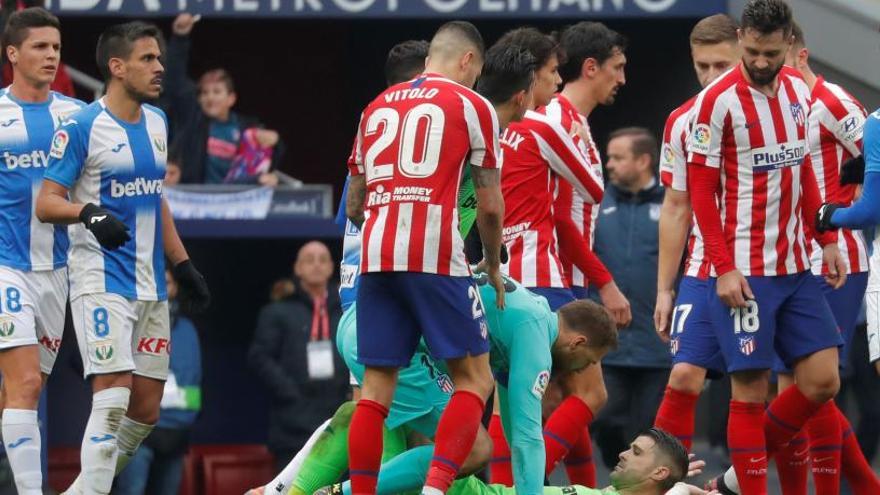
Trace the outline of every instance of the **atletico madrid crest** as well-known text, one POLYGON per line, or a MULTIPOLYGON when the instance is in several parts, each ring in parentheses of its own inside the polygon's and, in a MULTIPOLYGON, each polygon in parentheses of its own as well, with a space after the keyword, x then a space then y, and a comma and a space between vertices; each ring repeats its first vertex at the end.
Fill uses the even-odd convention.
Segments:
POLYGON ((672 338, 670 342, 670 352, 672 356, 676 355, 679 349, 679 339, 677 338, 672 338))
POLYGON ((805 112, 801 104, 797 102, 790 104, 791 113, 797 125, 805 125, 805 112))
POLYGON ((742 354, 747 356, 753 353, 756 349, 756 345, 755 338, 750 336, 751 337, 743 337, 739 339, 739 344, 740 350, 742 354))

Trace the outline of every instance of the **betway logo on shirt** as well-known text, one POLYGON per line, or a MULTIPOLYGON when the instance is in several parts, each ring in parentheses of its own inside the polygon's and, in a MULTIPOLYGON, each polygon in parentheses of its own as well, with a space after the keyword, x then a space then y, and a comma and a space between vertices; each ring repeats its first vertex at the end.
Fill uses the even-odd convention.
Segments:
POLYGON ((753 172, 767 172, 778 169, 801 165, 805 156, 805 144, 801 141, 795 141, 791 142, 774 144, 751 150, 753 172))
POLYGON ((3 160, 8 170, 14 170, 18 168, 39 168, 46 167, 48 160, 47 154, 42 150, 34 150, 33 152, 16 155, 7 151, 3 153, 3 160))
POLYGON ((152 179, 138 178, 133 181, 127 182, 120 182, 113 179, 110 184, 110 189, 111 197, 116 198, 160 194, 162 193, 163 179, 152 179))

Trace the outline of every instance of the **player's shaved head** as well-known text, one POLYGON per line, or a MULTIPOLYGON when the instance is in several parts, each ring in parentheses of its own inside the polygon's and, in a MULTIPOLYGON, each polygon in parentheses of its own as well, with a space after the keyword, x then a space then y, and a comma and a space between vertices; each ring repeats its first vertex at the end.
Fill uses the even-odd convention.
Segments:
POLYGON ((806 46, 805 36, 803 30, 800 25, 796 21, 792 21, 793 48, 796 50, 798 49, 805 48, 806 46))
POLYGON ((474 25, 466 21, 450 21, 439 28, 432 39, 430 44, 428 56, 432 58, 440 58, 449 60, 461 58, 468 52, 474 52, 481 60, 486 49, 481 35, 474 25))

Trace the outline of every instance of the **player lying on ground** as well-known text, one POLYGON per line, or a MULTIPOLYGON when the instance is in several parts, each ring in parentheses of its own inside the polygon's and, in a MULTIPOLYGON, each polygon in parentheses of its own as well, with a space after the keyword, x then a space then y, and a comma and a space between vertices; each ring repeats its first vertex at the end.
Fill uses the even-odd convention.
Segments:
MULTIPOLYGON (((576 301, 563 306, 557 315, 550 311, 545 299, 535 295, 510 279, 505 280, 506 308, 502 311, 493 305, 495 294, 486 277, 479 274, 476 279, 485 308, 491 345, 490 358, 495 375, 499 378, 499 394, 502 418, 512 446, 514 471, 517 477, 528 490, 519 493, 540 493, 545 470, 533 467, 545 465, 541 418, 541 399, 550 377, 551 366, 561 372, 580 370, 599 361, 616 342, 616 327, 604 309, 592 302, 576 301)), ((393 432, 403 426, 428 438, 433 438, 436 426, 452 391, 452 384, 444 370, 432 360, 425 347, 420 345, 409 366, 401 370, 399 383, 385 427, 393 432)), ((336 480, 348 466, 346 431, 352 407, 343 405, 317 442, 294 483, 289 483, 297 474, 288 469, 266 486, 274 493, 285 493, 285 487, 292 486, 294 494, 307 494, 336 480)), ((417 468, 432 457, 432 446, 423 446, 407 452, 384 467, 379 478, 378 493, 393 493, 420 488, 426 472, 417 468)), ((358 382, 363 379, 364 368, 356 360, 357 352, 356 305, 341 318, 336 344, 358 382)), ((477 445, 466 463, 465 472, 473 472, 486 462, 491 444, 485 429, 481 427, 477 445)), ((392 438, 399 438, 400 433, 393 433, 392 438)))

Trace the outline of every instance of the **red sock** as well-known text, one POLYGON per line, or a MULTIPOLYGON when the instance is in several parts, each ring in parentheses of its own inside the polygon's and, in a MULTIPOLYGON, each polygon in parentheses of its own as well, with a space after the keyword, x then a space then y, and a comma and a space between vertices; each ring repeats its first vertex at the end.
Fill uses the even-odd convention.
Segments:
POLYGON ((425 486, 431 487, 446 493, 472 448, 480 425, 485 405, 483 400, 477 394, 467 391, 455 391, 440 419, 435 436, 435 446, 434 453, 428 473, 425 486))
POLYGON ((589 428, 584 428, 583 434, 574 444, 566 456, 564 462, 570 485, 582 485, 591 488, 596 488, 596 468, 592 458, 592 446, 589 428))
POLYGON ((490 484, 500 484, 509 487, 513 487, 513 479, 511 463, 511 452, 503 431, 501 417, 497 414, 493 414, 490 421, 488 432, 493 442, 493 448, 492 455, 489 466, 489 478, 490 484))
POLYGON ((773 457, 779 449, 783 448, 796 434, 802 430, 808 420, 824 404, 811 401, 795 386, 791 386, 781 393, 767 408, 764 424, 764 430, 766 438, 766 447, 768 456, 773 457))
POLYGON ((816 492, 825 495, 835 495, 840 493, 840 472, 842 441, 842 434, 836 406, 833 400, 829 400, 807 422, 807 430, 809 437, 809 446, 812 459, 812 471, 816 492))
POLYGON ((843 412, 838 409, 837 412, 842 432, 842 448, 841 465, 843 474, 854 493, 860 494, 865 493, 880 493, 880 481, 866 460, 850 424, 843 412))
POLYGON ((808 483, 809 451, 808 438, 806 432, 802 431, 793 438, 786 447, 777 452, 775 459, 783 495, 806 495, 808 483))
POLYGON ((695 414, 696 406, 699 395, 676 390, 671 387, 667 386, 663 399, 657 413, 654 426, 674 435, 690 452, 692 445, 692 438, 695 427, 695 414))
POLYGON ((383 423, 389 412, 387 408, 381 404, 367 399, 361 399, 357 404, 351 420, 349 431, 349 444, 348 449, 351 485, 353 495, 375 494, 383 447, 383 423))
POLYGON ((566 454, 580 437, 585 429, 593 420, 593 413, 585 402, 576 396, 569 396, 557 408, 546 421, 544 428, 544 437, 546 453, 546 465, 545 473, 550 474, 557 464, 566 454))
POLYGON ((768 458, 766 448, 764 430, 762 426, 764 413, 764 404, 741 402, 732 400, 730 404, 728 428, 728 442, 731 458, 741 490, 741 495, 767 495, 767 472, 768 458))

